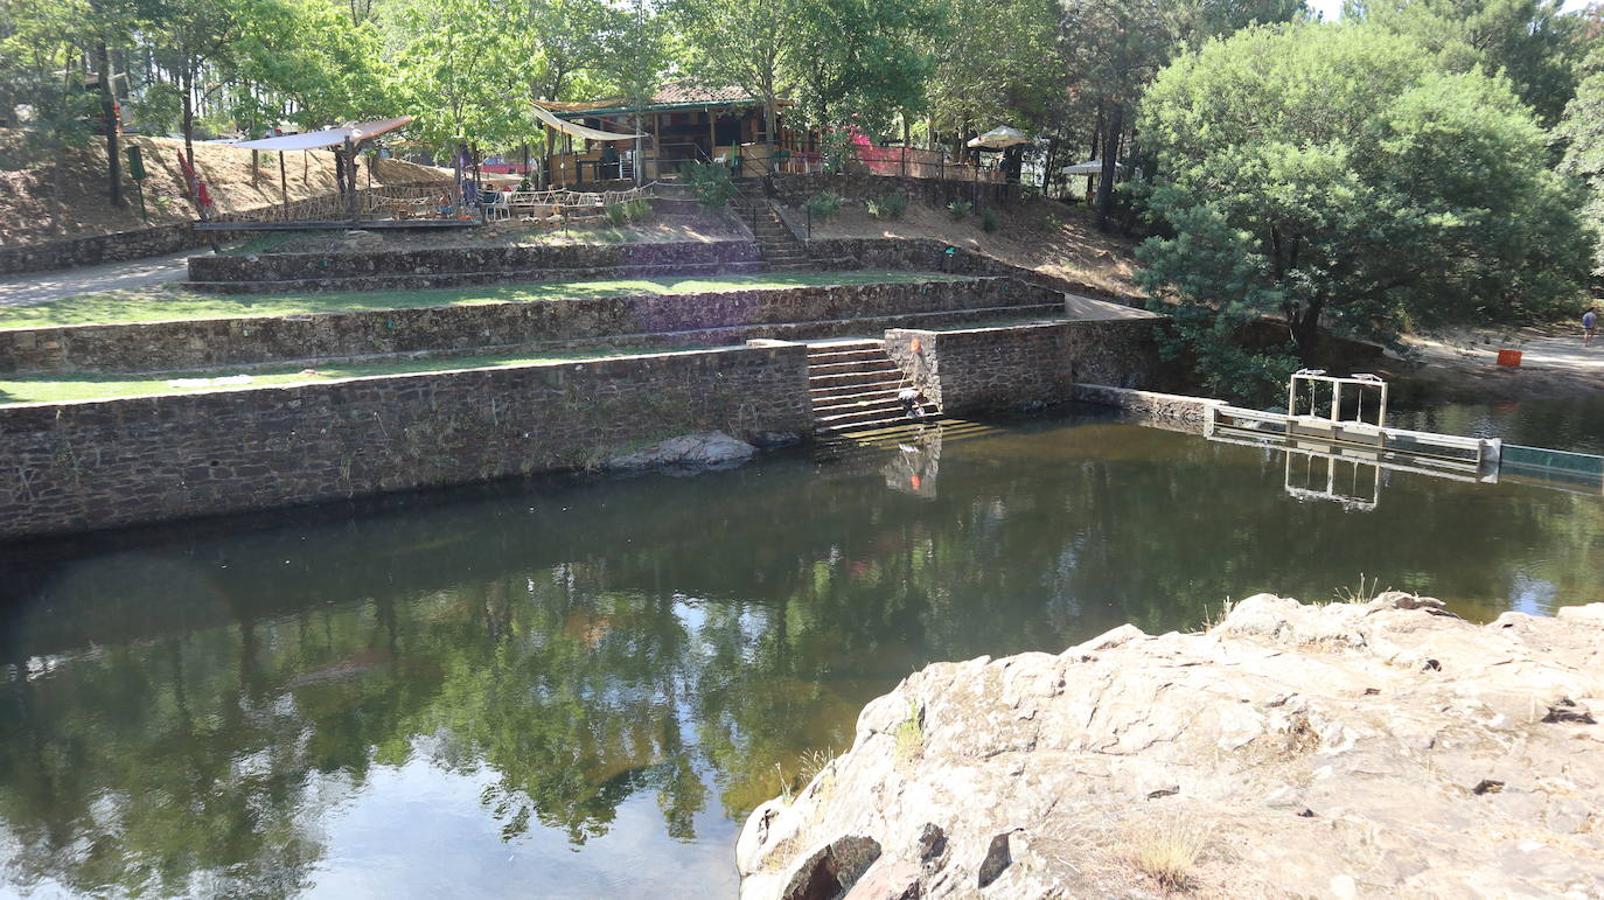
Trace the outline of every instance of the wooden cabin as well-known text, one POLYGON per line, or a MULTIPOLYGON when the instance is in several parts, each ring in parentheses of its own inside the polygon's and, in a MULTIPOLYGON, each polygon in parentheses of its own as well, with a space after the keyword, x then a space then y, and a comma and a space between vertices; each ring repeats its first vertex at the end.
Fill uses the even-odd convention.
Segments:
MULTIPOLYGON (((634 133, 636 114, 647 137, 643 143, 644 180, 673 177, 682 166, 695 161, 732 161, 738 157, 755 162, 767 159, 776 147, 794 152, 814 150, 814 134, 787 128, 785 120, 790 101, 780 100, 777 116, 778 141, 766 135, 763 102, 738 88, 703 88, 683 81, 666 84, 638 112, 618 99, 580 103, 542 103, 559 118, 609 132, 634 133)), ((631 179, 632 143, 615 143, 618 161, 608 163, 602 142, 589 142, 563 135, 547 127, 548 146, 562 148, 547 159, 553 185, 568 185, 631 179)))

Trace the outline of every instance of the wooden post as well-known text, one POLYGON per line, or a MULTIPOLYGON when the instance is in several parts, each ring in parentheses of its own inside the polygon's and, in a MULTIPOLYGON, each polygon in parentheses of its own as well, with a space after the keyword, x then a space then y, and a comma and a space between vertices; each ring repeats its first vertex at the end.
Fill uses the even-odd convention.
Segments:
POLYGON ((284 155, 283 151, 278 151, 281 180, 281 195, 286 217, 288 217, 289 203, 287 188, 287 179, 284 155))
POLYGON ((346 169, 347 209, 349 217, 353 226, 359 222, 359 210, 355 174, 355 146, 348 136, 344 142, 344 153, 346 169))
POLYGON ((708 123, 709 145, 708 156, 711 160, 716 153, 717 146, 716 141, 715 119, 710 107, 703 111, 707 117, 708 123))
POLYGON ((546 146, 545 169, 539 187, 543 189, 551 187, 552 179, 553 153, 555 146, 555 130, 548 124, 545 128, 546 146))
POLYGON ((901 175, 905 180, 908 176, 908 152, 911 133, 909 123, 905 115, 903 118, 903 144, 901 152, 901 175))

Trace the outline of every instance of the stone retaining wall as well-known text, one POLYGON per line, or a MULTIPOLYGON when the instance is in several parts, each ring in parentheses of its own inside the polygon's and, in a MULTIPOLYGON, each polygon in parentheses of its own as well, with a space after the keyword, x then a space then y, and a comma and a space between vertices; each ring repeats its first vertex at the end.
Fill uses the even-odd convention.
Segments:
POLYGON ((365 379, 324 384, 163 397, 0 408, 0 457, 8 462, 0 478, 0 540, 249 510, 585 467, 634 444, 692 432, 719 430, 739 437, 778 432, 806 434, 812 430, 805 345, 782 345, 365 379))
MULTIPOLYGON (((1061 300, 1054 292, 1009 279, 988 278, 971 280, 839 285, 670 296, 643 295, 288 316, 179 321, 0 331, 0 373, 32 373, 87 371, 175 371, 216 366, 348 358, 379 354, 469 351, 539 344, 617 339, 626 342, 639 335, 881 318, 1008 307, 1045 307, 1061 300)), ((807 327, 785 329, 785 336, 809 334, 807 327)), ((768 331, 738 335, 755 338, 768 331)))
POLYGON ((1015 203, 1020 197, 1020 184, 999 184, 953 180, 908 178, 865 174, 776 174, 768 176, 766 180, 772 195, 786 204, 799 207, 815 194, 825 191, 860 200, 880 198, 900 191, 929 205, 941 207, 954 200, 962 200, 975 203, 977 208, 1015 203))
POLYGON ((228 238, 223 234, 211 235, 196 233, 188 222, 129 231, 14 246, 0 246, 0 275, 51 270, 144 258, 172 253, 185 249, 205 246, 209 240, 228 238))
POLYGON ((373 279, 400 278, 395 287, 413 287, 431 283, 434 276, 456 276, 455 283, 473 283, 462 279, 467 276, 483 276, 493 281, 513 276, 531 280, 570 270, 609 272, 622 276, 664 267, 712 266, 760 262, 756 246, 747 239, 699 242, 638 243, 610 245, 585 244, 520 247, 447 247, 413 250, 325 253, 287 253, 190 258, 189 281, 211 287, 239 286, 244 290, 332 290, 384 286, 373 279))
POLYGON ((1072 387, 1071 400, 1118 409, 1146 425, 1191 433, 1202 433, 1209 408, 1227 405, 1225 401, 1194 396, 1129 389, 1096 384, 1077 384, 1072 387))
POLYGON ((926 397, 948 415, 1045 406, 1070 400, 1074 383, 1085 382, 1133 387, 1159 387, 1170 378, 1158 355, 1155 332, 1165 320, 1139 319, 1133 320, 1071 321, 956 330, 892 329, 886 333, 886 351, 926 397))

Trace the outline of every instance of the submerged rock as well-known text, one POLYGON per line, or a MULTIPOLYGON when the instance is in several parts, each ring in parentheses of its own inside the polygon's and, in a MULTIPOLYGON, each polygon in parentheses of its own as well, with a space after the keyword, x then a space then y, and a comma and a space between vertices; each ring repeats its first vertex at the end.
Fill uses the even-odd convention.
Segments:
POLYGON ((634 470, 657 468, 699 469, 724 467, 738 464, 747 460, 757 452, 757 447, 720 432, 704 432, 673 437, 633 452, 613 457, 604 466, 611 469, 634 470))
POLYGON ((1604 896, 1604 659, 1604 604, 1573 608, 1552 619, 1508 612, 1484 627, 1464 622, 1430 599, 1392 592, 1367 603, 1314 606, 1266 594, 1244 600, 1206 633, 1150 636, 1128 625, 1064 651, 930 665, 863 709, 852 748, 826 766, 792 803, 769 801, 753 813, 740 838, 737 860, 748 900, 829 894, 863 897, 1164 895, 1181 889, 1205 896, 1604 896))

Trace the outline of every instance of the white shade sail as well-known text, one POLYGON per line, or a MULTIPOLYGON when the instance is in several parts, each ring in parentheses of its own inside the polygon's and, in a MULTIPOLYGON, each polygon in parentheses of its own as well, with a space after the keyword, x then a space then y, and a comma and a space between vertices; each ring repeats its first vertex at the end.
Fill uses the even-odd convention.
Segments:
POLYGON ((592 128, 559 118, 549 110, 537 104, 533 104, 535 115, 545 124, 562 133, 592 141, 633 141, 644 136, 643 134, 610 132, 592 128))
MULTIPOLYGON (((1075 176, 1084 175, 1100 175, 1102 171, 1103 161, 1094 159, 1086 162, 1062 167, 1059 171, 1065 175, 1075 176)), ((1124 164, 1115 163, 1116 172, 1125 168, 1124 164)))
POLYGON ((276 151, 311 150, 343 145, 348 138, 352 143, 358 143, 401 128, 413 121, 412 115, 401 117, 346 125, 324 130, 235 143, 231 145, 242 149, 276 151))
POLYGON ((967 146, 972 149, 982 149, 999 150, 1019 144, 1029 143, 1030 139, 1023 133, 1016 129, 1006 126, 999 126, 967 142, 967 146))

